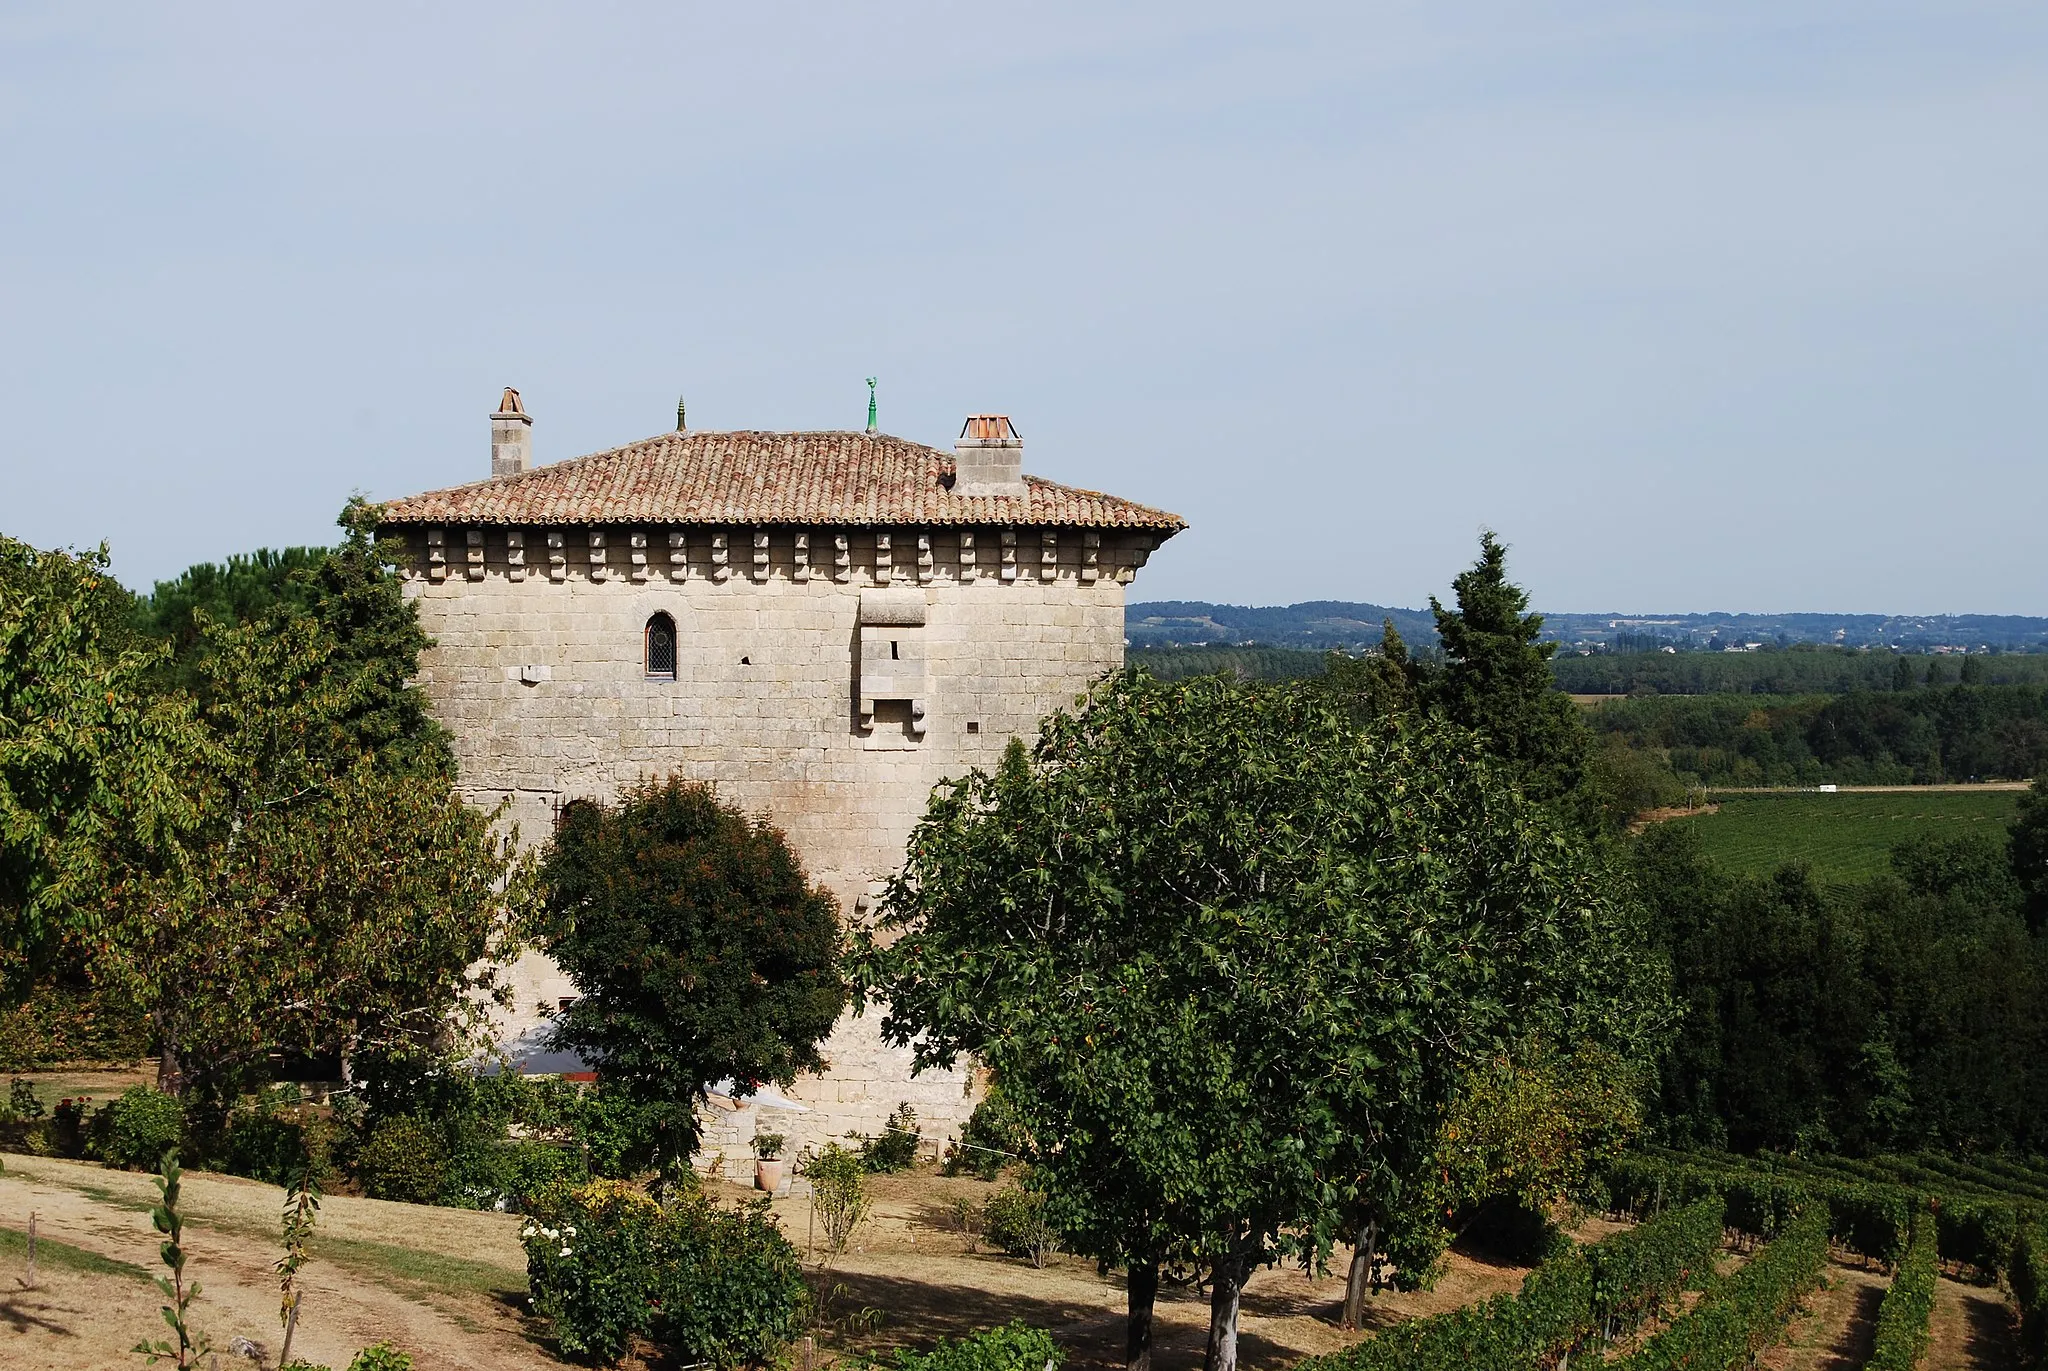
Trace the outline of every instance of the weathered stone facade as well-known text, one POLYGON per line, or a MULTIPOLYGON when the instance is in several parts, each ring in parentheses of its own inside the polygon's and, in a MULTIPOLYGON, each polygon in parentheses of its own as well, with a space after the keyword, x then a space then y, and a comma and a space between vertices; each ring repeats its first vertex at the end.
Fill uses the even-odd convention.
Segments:
MULTIPOLYGON (((614 797, 631 782, 674 774, 712 784, 723 799, 771 817, 789 836, 812 876, 856 914, 891 870, 936 781, 994 763, 1011 736, 1031 737, 1044 714, 1066 705, 1123 658, 1124 587, 1152 549, 1181 526, 1175 517, 1113 501, 1117 524, 1054 496, 1095 496, 1035 481, 1032 497, 980 497, 959 521, 860 522, 878 512, 939 513, 893 487, 933 477, 951 488, 945 453, 876 437, 873 490, 861 492, 863 435, 747 435, 781 440, 789 483, 806 479, 806 451, 828 452, 839 469, 826 499, 796 511, 759 498, 760 513, 822 513, 818 522, 706 520, 684 495, 663 495, 677 519, 661 520, 662 504, 560 486, 577 462, 539 468, 391 505, 386 532, 404 534, 410 551, 409 590, 436 645, 422 659, 421 681, 455 740, 465 795, 482 807, 505 801, 526 842, 545 836, 562 801, 614 797), (662 615, 674 623, 674 668, 649 640, 662 615), (1095 519, 1095 526, 1028 521, 1048 513, 1095 519)), ((832 1068, 788 1092, 811 1113, 778 1113, 771 1128, 804 1140, 875 1131, 900 1101, 914 1104, 932 1139, 953 1132, 971 1107, 972 1083, 962 1072, 910 1076, 907 1053, 881 1044, 874 1021, 847 1017, 825 1047, 832 1068)), ((623 458, 634 491, 673 477, 632 466, 731 463, 730 450, 671 438, 640 445, 656 456, 623 458)), ((537 957, 517 970, 522 1026, 575 990, 537 957)), ((707 1144, 743 1159, 755 1110, 707 1117, 707 1144)), ((710 468, 687 478, 698 486, 748 479, 710 468)))

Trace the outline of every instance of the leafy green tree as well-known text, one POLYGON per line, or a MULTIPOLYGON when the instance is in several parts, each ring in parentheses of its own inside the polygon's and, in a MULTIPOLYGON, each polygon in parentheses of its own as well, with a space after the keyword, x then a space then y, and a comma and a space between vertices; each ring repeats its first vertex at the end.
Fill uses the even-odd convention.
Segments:
POLYGON ((1575 704, 1554 686, 1549 662, 1557 645, 1540 641, 1543 616, 1527 612, 1529 596, 1506 578, 1506 547, 1489 531, 1482 534, 1480 556, 1474 565, 1453 580, 1457 609, 1448 610, 1433 596, 1430 603, 1439 630, 1444 666, 1430 683, 1429 702, 1450 722, 1477 732, 1533 799, 1562 806, 1588 822, 1594 821, 1593 799, 1582 791, 1591 739, 1575 704))
POLYGON ((17 541, 0 537, 0 1003, 22 998, 63 947, 98 942, 102 923, 103 849, 113 840, 157 852, 194 813, 179 780, 203 745, 187 702, 154 697, 147 680, 160 655, 125 638, 129 599, 108 574, 105 548, 89 553, 38 552, 17 541))
POLYGON ((1377 652, 1356 658, 1339 653, 1328 654, 1322 684, 1339 707, 1361 722, 1413 714, 1428 677, 1424 665, 1412 659, 1391 618, 1383 620, 1383 636, 1377 652))
POLYGON ((1315 686, 1251 689, 1212 677, 1165 686, 1133 673, 1102 684, 1076 713, 1049 717, 1032 751, 1014 743, 998 769, 939 786, 887 896, 882 926, 857 935, 856 993, 888 1004, 883 1031, 929 1067, 971 1052, 992 1069, 1034 1146, 1028 1183, 1047 1196, 1047 1215, 1077 1249, 1129 1270, 1129 1361, 1148 1364, 1152 1302, 1162 1265, 1197 1263, 1212 1281, 1210 1371, 1235 1365, 1238 1296, 1250 1268, 1282 1251, 1322 1254, 1360 1197, 1398 1184, 1434 1146, 1461 1073, 1533 1032, 1567 1047, 1599 1039, 1638 1056, 1654 1039, 1660 1014, 1654 967, 1634 953, 1642 938, 1597 858, 1501 779, 1473 735, 1436 726, 1360 731, 1315 686))
POLYGON ((554 1025, 554 1041, 593 1062, 605 1086, 648 1108, 653 1117, 658 1162, 667 1170, 685 1164, 698 1139, 697 1109, 714 1081, 793 1083, 796 1073, 823 1067, 819 1046, 845 1005, 846 991, 838 964, 841 936, 836 903, 826 890, 811 885, 781 832, 719 802, 708 788, 672 779, 631 788, 615 806, 582 801, 566 806, 542 870, 546 894, 540 932, 547 949, 581 993, 554 1025))
POLYGON ((2009 857, 2014 877, 2024 892, 2026 912, 2030 927, 2038 934, 2048 923, 2048 774, 2035 779, 2029 791, 2021 798, 2017 814, 2010 830, 2009 857))
POLYGON ((109 844, 105 934, 94 963, 101 984, 149 1019, 160 1046, 160 1085, 173 1092, 229 1093, 272 1053, 387 1051, 438 1039, 460 1018, 479 1019, 490 974, 469 969, 501 956, 511 926, 503 914, 525 887, 510 835, 461 801, 454 789, 451 753, 410 679, 426 642, 387 555, 372 543, 375 511, 357 502, 344 511, 345 541, 255 622, 205 625, 197 676, 203 745, 178 780, 187 814, 168 845, 109 844))
POLYGON ((328 548, 296 547, 231 556, 225 564, 202 563, 192 566, 172 581, 158 582, 150 598, 134 603, 130 616, 135 631, 149 640, 167 642, 172 650, 162 674, 168 685, 190 691, 199 688, 197 662, 206 650, 206 626, 215 623, 247 623, 263 620, 285 604, 309 609, 318 598, 315 576, 331 553, 328 548))

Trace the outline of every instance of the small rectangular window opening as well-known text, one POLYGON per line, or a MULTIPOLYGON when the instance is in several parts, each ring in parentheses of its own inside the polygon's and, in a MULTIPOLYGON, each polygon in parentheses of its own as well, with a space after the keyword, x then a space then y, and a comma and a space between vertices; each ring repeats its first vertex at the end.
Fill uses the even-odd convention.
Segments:
POLYGON ((899 643, 893 639, 890 644, 891 654, 891 660, 900 660, 899 647, 899 643))
POLYGON ((971 734, 978 734, 980 729, 980 725, 978 721, 969 721, 966 726, 967 732, 971 734))

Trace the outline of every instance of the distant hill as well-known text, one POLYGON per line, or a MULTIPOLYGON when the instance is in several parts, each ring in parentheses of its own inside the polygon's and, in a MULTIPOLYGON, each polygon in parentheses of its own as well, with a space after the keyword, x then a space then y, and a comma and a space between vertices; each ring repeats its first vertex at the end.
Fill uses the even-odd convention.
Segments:
MULTIPOLYGON (((1570 652, 1739 651, 1807 644, 1913 652, 2048 652, 2048 617, 1970 615, 1936 616, 1843 615, 1812 613, 1762 614, 1594 614, 1545 611, 1545 634, 1570 652)), ((1362 649, 1380 640, 1382 620, 1390 619, 1412 648, 1428 651, 1435 643, 1434 622, 1428 611, 1350 602, 1314 601, 1279 607, 1249 607, 1185 601, 1139 602, 1126 607, 1126 638, 1132 648, 1248 644, 1309 650, 1362 649)))

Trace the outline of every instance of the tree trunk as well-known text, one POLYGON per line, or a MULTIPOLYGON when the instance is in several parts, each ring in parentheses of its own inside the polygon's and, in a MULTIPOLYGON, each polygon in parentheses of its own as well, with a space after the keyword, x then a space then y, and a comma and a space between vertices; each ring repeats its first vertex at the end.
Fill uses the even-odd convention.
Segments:
POLYGON ((172 1035, 159 1024, 161 1045, 158 1067, 157 1090, 175 1096, 181 1094, 184 1082, 176 1044, 172 1035))
POLYGON ((1216 1259, 1212 1269, 1211 1321, 1203 1371, 1237 1371, 1237 1336, 1241 1291, 1247 1262, 1242 1255, 1234 1254, 1216 1259))
POLYGON ((1359 1235, 1350 1266, 1340 1326, 1346 1329, 1356 1330, 1361 1326, 1364 1302, 1376 1253, 1377 1222, 1368 1222, 1359 1235))
POLYGON ((1128 1268, 1127 1281, 1128 1307, 1126 1359, 1127 1371, 1151 1371, 1153 1336, 1153 1315, 1159 1279, 1157 1263, 1133 1263, 1128 1268))

